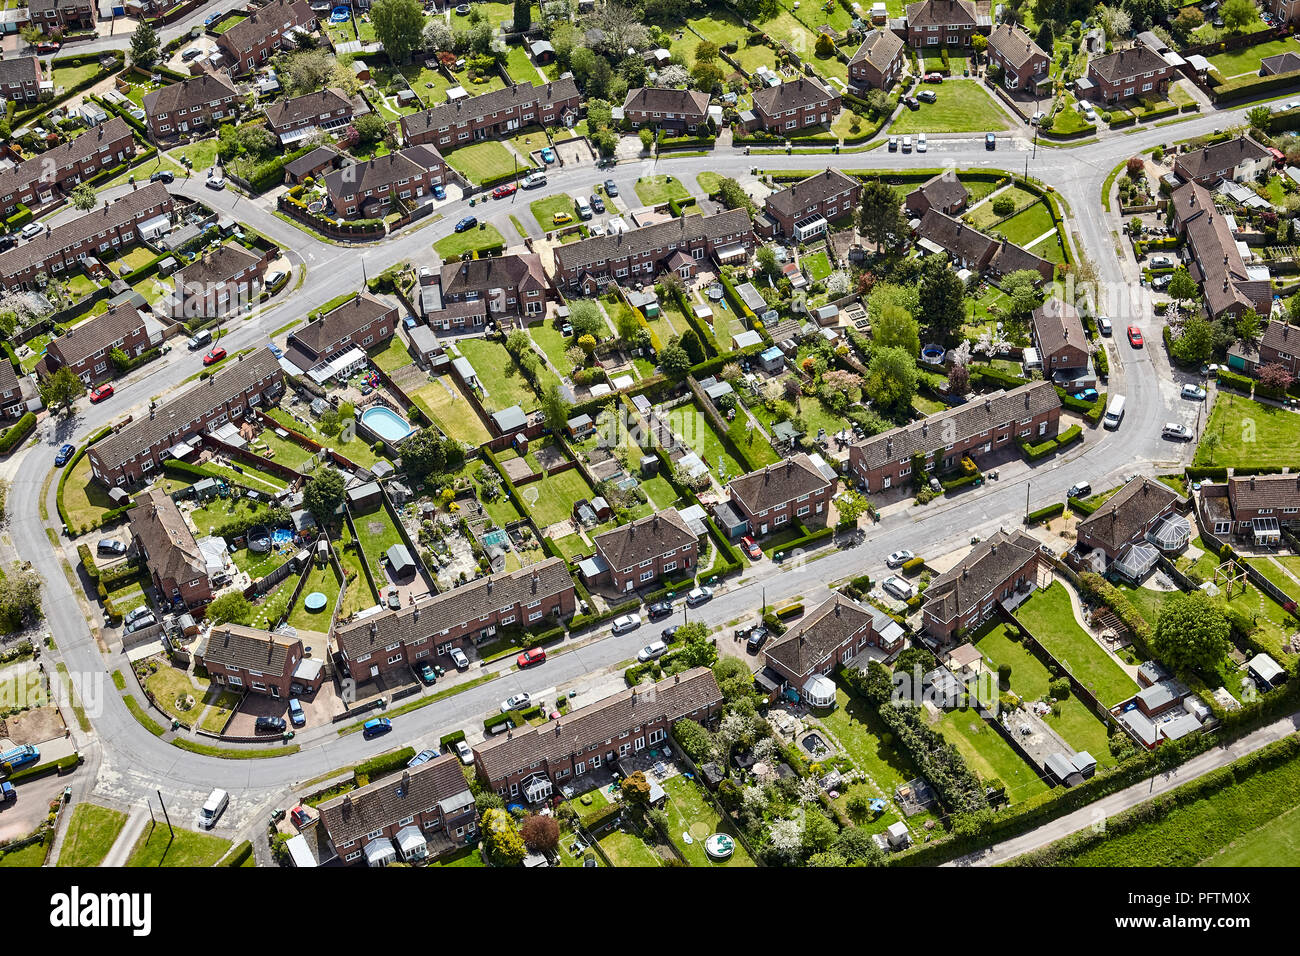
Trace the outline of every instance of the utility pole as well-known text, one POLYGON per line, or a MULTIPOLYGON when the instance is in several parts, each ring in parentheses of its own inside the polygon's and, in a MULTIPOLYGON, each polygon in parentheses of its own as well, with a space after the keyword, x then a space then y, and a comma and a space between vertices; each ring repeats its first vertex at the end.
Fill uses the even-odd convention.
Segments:
POLYGON ((1027 480, 1026 485, 1026 499, 1025 514, 1027 520, 1029 515, 1030 491, 1030 484, 1027 480))
POLYGON ((166 809, 161 792, 161 790, 157 790, 161 808, 168 826, 172 838, 174 841, 174 830, 172 827, 169 816, 166 809))

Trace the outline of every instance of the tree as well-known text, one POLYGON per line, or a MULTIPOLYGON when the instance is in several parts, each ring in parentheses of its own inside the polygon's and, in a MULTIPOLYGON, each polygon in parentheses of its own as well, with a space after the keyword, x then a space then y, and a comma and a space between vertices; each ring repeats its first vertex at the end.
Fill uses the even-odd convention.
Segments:
POLYGON ((818 58, 824 59, 834 56, 835 48, 834 42, 829 35, 825 33, 820 33, 815 42, 815 53, 818 58))
POLYGON ((894 245, 907 229, 901 212, 898 198, 891 187, 876 178, 863 186, 859 212, 859 227, 865 237, 875 243, 878 252, 884 244, 894 245))
POLYGON ((45 583, 35 571, 21 570, 16 565, 0 579, 0 623, 7 632, 13 632, 28 624, 33 623, 41 616, 41 590, 45 583))
POLYGON ((518 33, 525 33, 531 28, 531 4, 530 0, 514 0, 513 9, 513 23, 514 31, 518 33))
POLYGON ((1220 15, 1229 33, 1237 33, 1254 24, 1259 20, 1259 8, 1253 0, 1226 0, 1220 10, 1220 15))
POLYGON ((857 491, 850 489, 841 493, 835 501, 836 508, 839 516, 839 523, 856 525, 861 515, 869 511, 871 506, 869 501, 857 491))
POLYGON ((993 212, 998 216, 1010 216, 1015 210, 1015 201, 1010 195, 1001 195, 994 199, 992 205, 993 212))
POLYGON ((721 87, 724 77, 722 70, 713 62, 697 62, 691 70, 691 74, 694 84, 699 91, 710 93, 721 87))
POLYGON ((1050 20, 1044 20, 1041 24, 1037 33, 1036 42, 1041 49, 1047 52, 1050 58, 1053 48, 1053 43, 1054 39, 1052 25, 1050 20))
MULTIPOLYGON (((571 303, 571 308, 569 322, 572 327, 574 337, 590 335, 597 339, 608 331, 603 312, 595 301, 588 299, 581 299, 571 303)), ((527 337, 525 333, 525 342, 527 337)))
POLYGON ((525 818, 520 827, 520 832, 526 846, 534 850, 547 853, 556 851, 559 844, 559 825, 555 817, 538 815, 534 814, 525 818))
POLYGON ((696 62, 713 62, 719 57, 719 47, 714 43, 707 40, 701 40, 697 45, 695 51, 695 58, 696 62))
POLYGON ((402 464, 408 476, 416 480, 432 474, 441 474, 459 467, 464 459, 464 451, 458 442, 442 436, 436 429, 424 428, 405 440, 401 447, 402 464))
POLYGON ((363 150, 376 145, 383 141, 389 135, 389 128, 387 123, 379 113, 371 112, 358 117, 351 123, 358 135, 356 147, 363 150))
POLYGON ((205 618, 215 624, 228 623, 244 623, 252 619, 253 607, 240 591, 230 591, 218 597, 209 604, 206 610, 205 618))
POLYGON ((718 181, 717 192, 718 198, 727 209, 742 208, 750 208, 752 203, 748 195, 738 181, 729 177, 724 177, 718 181))
POLYGON ((132 64, 144 68, 149 68, 157 62, 160 56, 160 46, 158 34, 147 22, 141 21, 136 27, 132 35, 129 55, 132 64))
POLYGON ((1174 32, 1180 37, 1185 39, 1204 23, 1204 15, 1198 7, 1188 5, 1181 8, 1177 17, 1173 20, 1171 25, 1174 32))
POLYGON ((1272 114, 1271 109, 1267 106, 1262 105, 1250 109, 1247 114, 1247 120, 1252 130, 1267 132, 1272 114))
POLYGON ((423 10, 418 0, 375 0, 370 12, 377 39, 383 44, 385 53, 395 64, 404 64, 409 58, 412 51, 420 45, 425 21, 423 10))
POLYGON ((918 372, 914 355, 896 347, 874 349, 867 372, 864 391, 879 408, 901 411, 909 407, 917 388, 918 372))
POLYGON ((988 40, 985 35, 976 33, 971 38, 971 45, 976 57, 977 65, 980 57, 987 51, 988 40))
POLYGON ((862 863, 866 865, 877 866, 883 862, 883 855, 879 848, 866 830, 856 827, 849 827, 840 832, 833 846, 835 851, 850 863, 862 863))
POLYGON ((890 304, 883 309, 872 320, 871 329, 873 338, 877 346, 889 348, 899 348, 914 356, 919 355, 921 346, 920 339, 919 324, 906 309, 898 305, 890 304))
POLYGON ((950 344, 960 330, 966 318, 965 289, 963 282, 942 257, 930 257, 924 262, 919 293, 919 314, 924 316, 928 329, 935 340, 943 344, 950 344))
POLYGON ((73 190, 71 196, 72 202, 75 208, 81 211, 89 211, 95 207, 97 201, 94 188, 89 183, 79 183, 73 190))
MULTIPOLYGON (((755 260, 758 272, 766 277, 773 278, 780 274, 780 267, 774 250, 769 245, 764 245, 757 251, 755 260)), ((1296 294, 1294 301, 1300 303, 1300 293, 1296 294)))
POLYGON ((948 394, 953 395, 964 395, 970 390, 970 377, 969 366, 964 363, 954 363, 948 370, 948 394))
POLYGON ((690 358, 693 366, 705 361, 705 351, 698 335, 693 328, 688 328, 680 337, 679 343, 690 358))
POLYGON ((1168 294, 1174 299, 1180 302, 1190 301, 1196 299, 1199 292, 1196 282, 1191 277, 1186 267, 1180 265, 1174 271, 1167 289, 1168 294))
POLYGON ((542 403, 542 408, 546 423, 554 434, 560 434, 567 424, 570 407, 563 397, 560 387, 557 383, 552 382, 543 396, 542 403))
POLYGON ((442 19, 434 17, 427 22, 422 30, 421 39, 422 48, 429 52, 451 52, 454 42, 454 33, 448 24, 442 19))
POLYGON ((322 527, 331 522, 337 509, 344 501, 346 480, 340 471, 335 467, 317 468, 310 480, 306 484, 303 491, 303 504, 322 527))
POLYGON ((718 749, 711 733, 699 723, 689 718, 684 718, 673 724, 673 735, 687 755, 697 762, 713 759, 717 754, 718 749))
POLYGON ((1262 327, 1259 315, 1252 309, 1248 309, 1235 318, 1233 325, 1237 336, 1248 346, 1254 347, 1262 334, 1262 327))
POLYGON ((1214 353, 1214 330, 1206 319, 1198 315, 1188 316, 1183 324, 1182 333, 1171 341, 1170 349, 1175 358, 1186 364, 1198 365, 1207 362, 1214 353))
POLYGON ((1117 6, 1100 6, 1097 11, 1097 16, 1108 39, 1112 40, 1128 34, 1132 27, 1132 18, 1127 11, 1117 6))
POLYGON ((494 866, 507 867, 518 866, 523 860, 527 852, 523 839, 516 828, 510 814, 503 809, 491 808, 482 814, 482 829, 484 833, 484 841, 490 860, 494 866))
POLYGON ((649 807, 650 797, 650 784, 643 771, 635 771, 624 778, 621 785, 620 789, 625 805, 643 813, 649 807))
POLYGON ((62 366, 53 374, 46 377, 39 385, 39 392, 45 405, 53 411, 70 409, 74 402, 86 393, 86 386, 78 376, 67 366, 62 366))
POLYGON ((1278 391, 1284 391, 1291 386, 1295 379, 1288 367, 1280 363, 1275 362, 1260 366, 1256 373, 1259 386, 1278 391))
POLYGON ((679 379, 685 378, 693 364, 688 353, 678 342, 672 341, 662 349, 659 355, 659 363, 665 374, 670 377, 679 379))
POLYGON ((336 64, 330 54, 322 50, 297 51, 286 58, 283 66, 278 70, 281 81, 293 95, 302 95, 320 90, 336 64))
POLYGON ((1176 593, 1165 600, 1161 607, 1152 639, 1152 648, 1159 659, 1180 675, 1213 674, 1230 649, 1230 625, 1222 607, 1204 592, 1199 590, 1189 593, 1176 593))

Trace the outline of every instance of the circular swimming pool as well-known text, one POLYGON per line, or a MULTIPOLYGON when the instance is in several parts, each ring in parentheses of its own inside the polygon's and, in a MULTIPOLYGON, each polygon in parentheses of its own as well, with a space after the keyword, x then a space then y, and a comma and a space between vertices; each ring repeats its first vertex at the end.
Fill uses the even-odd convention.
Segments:
POLYGON ((381 438, 391 443, 395 443, 407 437, 414 429, 403 417, 385 406, 378 405, 364 411, 361 416, 361 421, 368 429, 381 438))

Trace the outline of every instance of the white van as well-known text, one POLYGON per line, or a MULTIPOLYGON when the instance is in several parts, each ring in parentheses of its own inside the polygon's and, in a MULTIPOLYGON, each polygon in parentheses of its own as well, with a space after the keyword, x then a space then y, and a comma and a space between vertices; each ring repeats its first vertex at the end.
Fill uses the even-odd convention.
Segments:
POLYGON ((1124 396, 1115 396, 1110 399, 1103 421, 1103 427, 1113 430, 1118 428, 1123 417, 1125 406, 1125 400, 1124 396))
POLYGON ((204 829, 212 829, 215 825, 218 818, 228 805, 229 799, 228 793, 222 789, 213 789, 202 808, 201 815, 201 824, 204 829))
POLYGON ((581 220, 586 221, 591 220, 593 216, 593 212, 589 202, 585 197, 578 197, 575 202, 578 214, 581 220))

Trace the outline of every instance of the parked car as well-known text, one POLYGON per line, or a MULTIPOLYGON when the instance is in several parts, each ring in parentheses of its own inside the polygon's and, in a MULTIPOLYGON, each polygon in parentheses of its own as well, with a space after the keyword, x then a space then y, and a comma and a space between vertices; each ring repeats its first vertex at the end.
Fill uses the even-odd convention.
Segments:
POLYGON ((392 728, 391 719, 379 717, 368 720, 363 724, 363 738, 370 738, 388 733, 392 728))
POLYGON ((114 395, 114 386, 110 383, 106 383, 91 390, 89 394, 89 399, 92 404, 97 403, 114 395))
POLYGON ((61 446, 56 454, 54 463, 57 467, 61 467, 65 465, 75 452, 75 447, 71 444, 66 443, 61 446))
POLYGON ((597 214, 603 214, 605 211, 605 206, 604 202, 598 194, 593 193, 590 197, 590 206, 593 212, 597 214))
POLYGON ((553 214, 552 220, 554 225, 562 225, 572 222, 574 218, 572 214, 568 212, 560 211, 553 214))
POLYGON ((115 557, 121 556, 125 554, 127 550, 126 546, 120 541, 110 538, 106 538, 98 540, 97 547, 97 553, 102 556, 115 557))
POLYGON ((291 722, 295 726, 304 726, 306 722, 305 713, 300 703, 297 699, 291 698, 288 702, 288 710, 291 722))
POLYGON ((227 356, 227 350, 221 347, 216 347, 207 352, 203 358, 203 365, 210 366, 226 358, 227 356))
POLYGON ((461 648, 454 647, 450 650, 449 655, 457 669, 462 671, 468 669, 470 665, 470 661, 461 648))
POLYGON ((477 226, 478 222, 477 218, 473 216, 466 216, 459 220, 454 227, 454 232, 459 233, 464 232, 477 226))
POLYGON ((1159 275, 1154 276, 1151 281, 1151 286, 1154 290, 1161 291, 1168 287, 1172 279, 1172 273, 1164 273, 1159 275))
POLYGON ((1190 383, 1184 385, 1181 390, 1181 397, 1185 399, 1196 400, 1198 401, 1203 400, 1207 397, 1207 391, 1202 387, 1190 383))
POLYGON ((698 587, 693 589, 687 594, 686 601, 687 605, 691 607, 695 607, 707 602, 713 597, 713 589, 709 587, 698 587))
POLYGON ((748 557, 752 560, 757 560, 761 559, 763 552, 751 536, 747 535, 742 538, 742 544, 748 557))
POLYGON ((166 184, 172 183, 175 177, 173 172, 169 170, 160 170, 150 175, 150 182, 162 182, 166 184))
POLYGON ((427 663, 421 663, 418 668, 418 673, 421 681, 426 685, 432 685, 436 683, 436 674, 432 666, 427 663))
POLYGON ((401 601, 398 589, 394 586, 389 586, 386 591, 386 604, 389 609, 397 610, 401 608, 401 601))
POLYGON ((1104 336, 1111 336, 1113 328, 1110 318, 1103 316, 1099 316, 1096 321, 1100 334, 1104 336))
POLYGON ((763 627, 759 626, 753 628, 749 633, 746 644, 749 653, 757 653, 765 642, 768 636, 768 631, 763 627))
POLYGON ((1143 337, 1141 331, 1138 327, 1130 325, 1127 329, 1127 337, 1132 347, 1137 348, 1143 347, 1144 343, 1143 337))
POLYGON ((901 600, 905 601, 911 598, 915 592, 911 584, 905 580, 897 576, 891 575, 882 582, 882 586, 885 591, 891 595, 901 600))
POLYGON ((898 151, 900 140, 899 136, 894 135, 888 136, 888 151, 893 152, 898 151))
POLYGON ((441 201, 446 199, 446 192, 444 187, 440 184, 434 184, 432 187, 432 192, 436 201, 441 201))
POLYGON ((887 566, 892 569, 901 567, 906 562, 913 559, 916 555, 911 550, 901 549, 890 554, 887 559, 887 566))
POLYGON ((928 147, 927 138, 925 133, 921 133, 917 135, 916 150, 919 153, 927 152, 928 147))
POLYGON ((1032 116, 1030 121, 1031 125, 1040 126, 1046 117, 1045 111, 1038 111, 1032 116))
POLYGON ((539 172, 527 175, 519 183, 520 187, 524 189, 532 189, 547 185, 547 178, 545 174, 539 172))
POLYGON ((133 609, 125 615, 124 622, 129 625, 147 616, 152 618, 152 612, 148 606, 143 605, 133 609))
POLYGON ((530 667, 544 663, 546 659, 546 653, 544 649, 540 648, 531 648, 518 655, 516 663, 522 670, 530 667))
POLYGON ((555 163, 556 158, 554 150, 550 146, 542 148, 541 153, 541 157, 544 163, 549 164, 547 165, 555 163))
POLYGON ((923 102, 934 103, 937 101, 937 93, 932 90, 921 90, 916 96, 916 98, 923 102))
POLYGON ((656 602, 647 607, 647 615, 650 621, 659 620, 672 614, 672 605, 667 602, 656 602))
POLYGON ((152 611, 146 611, 148 612, 125 625, 125 633, 134 633, 152 625, 157 623, 152 611))
POLYGON ((1169 256, 1163 255, 1155 255, 1150 258, 1149 263, 1149 267, 1153 269, 1162 268, 1172 268, 1174 264, 1173 260, 1169 256))
POLYGON ((667 643, 661 640, 652 643, 644 647, 638 652, 637 657, 638 661, 645 663, 656 659, 667 653, 667 643))
POLYGON ((438 756, 438 752, 433 749, 424 749, 408 761, 407 768, 413 768, 419 766, 432 760, 438 756))
POLYGON ((615 197, 619 195, 619 191, 616 183, 611 179, 605 180, 603 185, 607 196, 611 197, 615 197))
POLYGON ((503 714, 515 710, 527 709, 531 704, 531 698, 528 693, 524 692, 512 696, 501 702, 500 710, 503 714))
POLYGON ((60 42, 50 41, 41 41, 36 46, 37 53, 41 55, 49 54, 58 52, 61 47, 60 42))
POLYGON ((216 176, 208 179, 205 182, 205 186, 214 190, 224 190, 226 184, 224 178, 220 176, 216 176))
POLYGON ((18 242, 17 238, 13 235, 9 233, 6 233, 0 236, 0 251, 6 251, 16 246, 18 242))
POLYGON ((30 239, 40 235, 44 232, 45 227, 42 223, 32 222, 22 228, 20 235, 26 239, 30 239))
POLYGON ((1171 440, 1182 441, 1188 441, 1192 439, 1193 435, 1191 429, 1186 425, 1179 423, 1166 423, 1162 429, 1162 438, 1171 440))
POLYGON ((912 151, 913 143, 912 137, 909 135, 905 135, 902 140, 902 153, 909 153, 912 151))
POLYGON ((612 624, 612 633, 618 634, 638 628, 641 624, 641 619, 639 614, 633 613, 615 618, 612 624))
POLYGON ((284 354, 282 349, 274 343, 269 343, 268 348, 276 359, 281 358, 284 354))
POLYGON ((1092 494, 1091 484, 1085 481, 1073 484, 1067 492, 1067 499, 1084 499, 1092 494))
POLYGON ((1080 401, 1095 402, 1098 396, 1097 390, 1093 388, 1084 388, 1072 394, 1072 397, 1080 401))
POLYGON ((664 640, 668 642, 672 641, 676 633, 680 627, 680 625, 671 625, 661 630, 661 635, 664 640))
POLYGON ((985 134, 985 145, 987 150, 996 150, 996 135, 991 132, 985 134))
POLYGON ((517 192, 518 186, 514 183, 508 183, 496 187, 492 192, 493 198, 498 199, 509 197, 517 192))
POLYGON ((940 84, 945 80, 942 74, 935 72, 924 75, 924 82, 929 83, 940 84))
POLYGON ((14 802, 17 798, 17 790, 11 783, 5 781, 0 783, 0 803, 14 802))
POLYGON ((255 732, 260 733, 283 733, 287 728, 287 723, 283 718, 271 716, 259 716, 255 722, 255 732))
POLYGON ((473 764, 474 760, 473 754, 471 749, 464 739, 456 741, 453 745, 461 761, 464 765, 469 766, 473 764))
POLYGON ((917 97, 911 95, 903 97, 903 102, 909 109, 914 111, 919 110, 920 103, 917 97))

